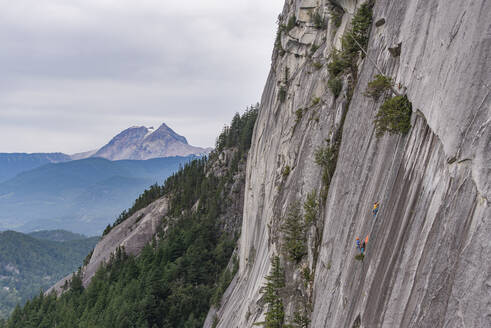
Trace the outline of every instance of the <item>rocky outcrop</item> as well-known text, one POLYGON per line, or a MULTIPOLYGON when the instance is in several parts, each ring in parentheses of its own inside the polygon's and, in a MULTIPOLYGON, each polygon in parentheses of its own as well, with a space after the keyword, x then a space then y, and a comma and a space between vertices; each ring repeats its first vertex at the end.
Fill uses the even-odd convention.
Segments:
POLYGON ((145 160, 153 158, 179 156, 200 155, 209 153, 210 149, 206 149, 189 145, 185 137, 178 135, 164 123, 156 130, 142 126, 129 128, 123 131, 116 136, 106 145, 101 148, 96 152, 92 154, 89 153, 91 157, 100 157, 112 160, 121 160, 125 159, 136 160, 145 160))
MULTIPOLYGON (((118 248, 123 248, 126 253, 132 255, 139 255, 141 251, 154 237, 161 225, 162 221, 162 217, 166 215, 168 208, 168 201, 166 197, 162 197, 144 208, 138 211, 121 223, 112 228, 110 232, 99 241, 90 257, 90 261, 82 268, 82 277, 83 285, 87 286, 101 265, 108 262, 112 254, 114 254, 118 248)), ((47 291, 47 294, 54 290, 58 293, 62 292, 65 284, 70 281, 73 275, 71 274, 60 281, 47 291)))
MULTIPOLYGON (((271 70, 263 95, 247 166, 244 214, 240 244, 240 271, 223 297, 221 308, 211 310, 218 327, 253 327, 254 323, 263 322, 266 308, 261 289, 271 268, 270 259, 275 254, 280 255, 285 269, 286 286, 282 293, 286 322, 292 322, 300 301, 307 299, 312 312, 308 311, 311 327, 485 327, 491 325, 491 285, 489 273, 491 267, 490 176, 491 166, 490 52, 491 4, 487 1, 399 1, 377 0, 374 7, 374 22, 383 18, 386 22, 372 25, 367 57, 358 61, 358 70, 343 77, 344 87, 336 99, 326 85, 329 78, 326 65, 332 59, 332 48, 340 48, 340 40, 361 1, 350 0, 324 1, 287 0, 279 23, 286 24, 294 14, 298 19, 296 25, 278 39, 271 70), (319 212, 319 225, 309 230, 309 253, 298 266, 286 260, 281 226, 289 207, 296 201, 304 202, 309 192, 323 190, 321 169, 314 161, 316 150, 330 144, 342 132, 342 138, 335 172, 319 212), (388 135, 376 139, 373 121, 381 101, 376 102, 362 95, 367 84, 378 71, 369 59, 394 80, 400 92, 406 92, 413 105, 412 128, 407 136, 388 135), (355 261, 357 236, 369 238, 365 261, 355 261), (332 6, 343 9, 342 20, 337 28, 330 17, 332 6), (301 267, 308 267, 313 273, 313 282, 302 283, 301 267), (313 20, 318 13, 329 24, 327 29, 319 29, 313 20), (312 243, 316 228, 321 231, 322 241, 317 249, 312 243), (382 206, 374 219, 370 205, 379 200, 382 206), (387 50, 399 44, 401 52, 395 57, 387 50)), ((213 320, 207 320, 204 327, 211 327, 213 320)))

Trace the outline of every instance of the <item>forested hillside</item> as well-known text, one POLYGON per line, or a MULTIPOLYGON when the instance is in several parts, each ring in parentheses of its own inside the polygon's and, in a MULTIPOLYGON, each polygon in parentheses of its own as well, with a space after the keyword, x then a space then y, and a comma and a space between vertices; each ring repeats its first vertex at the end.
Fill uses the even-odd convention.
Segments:
POLYGON ((48 240, 55 241, 59 241, 61 242, 66 241, 86 239, 88 237, 87 236, 80 234, 75 233, 68 231, 59 229, 57 230, 46 230, 36 231, 28 234, 28 235, 38 239, 48 240))
MULTIPOLYGON (((201 327, 211 304, 218 303, 237 266, 236 260, 231 260, 241 224, 245 175, 245 165, 254 125, 258 112, 257 108, 251 108, 242 115, 236 115, 230 126, 225 128, 217 140, 216 150, 207 158, 193 160, 167 179, 163 186, 154 186, 140 197, 135 206, 143 206, 164 195, 170 199, 169 212, 162 220, 160 232, 155 236, 154 241, 146 246, 138 257, 128 256, 121 247, 106 266, 100 268, 88 286, 84 288, 79 273, 74 276, 67 291, 58 297, 53 293, 48 296, 40 295, 21 308, 17 308, 8 321, 0 326, 5 327, 201 327)), ((115 224, 123 222, 127 216, 124 212, 115 224)))
POLYGON ((62 242, 42 239, 48 237, 57 238, 62 235, 66 238, 76 238, 77 235, 59 231, 53 232, 40 232, 32 236, 12 231, 0 232, 0 317, 5 317, 13 310, 17 303, 23 304, 28 299, 34 296, 42 289, 46 289, 67 274, 77 269, 86 256, 98 241, 98 237, 77 239, 62 242))

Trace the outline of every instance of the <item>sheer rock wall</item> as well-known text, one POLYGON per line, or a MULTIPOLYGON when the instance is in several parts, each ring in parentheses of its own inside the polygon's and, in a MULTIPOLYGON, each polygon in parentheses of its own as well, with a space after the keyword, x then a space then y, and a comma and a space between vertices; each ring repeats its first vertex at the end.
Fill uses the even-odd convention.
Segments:
MULTIPOLYGON (((281 18, 284 25, 294 13, 298 20, 297 26, 280 37, 284 55, 275 50, 270 74, 266 83, 247 166, 244 215, 240 245, 240 271, 223 297, 221 308, 213 311, 220 327, 253 327, 254 323, 264 321, 265 306, 260 291, 270 270, 270 259, 273 254, 282 254, 280 223, 291 203, 305 200, 307 193, 322 188, 321 171, 314 161, 314 151, 343 126, 342 141, 335 173, 320 214, 322 240, 316 264, 311 250, 303 263, 315 271, 312 294, 299 285, 299 272, 282 258, 287 274, 287 286, 299 286, 284 296, 286 321, 290 322, 298 300, 292 294, 307 294, 312 301, 311 327, 352 327, 358 317, 362 327, 491 327, 491 212, 489 208, 491 159, 490 103, 491 69, 491 2, 485 0, 467 1, 452 0, 418 1, 377 0, 374 9, 374 23, 383 17, 386 23, 377 27, 372 25, 368 53, 382 70, 405 90, 413 105, 412 128, 408 135, 375 137, 373 120, 382 101, 376 102, 362 95, 367 84, 378 72, 367 58, 359 61, 357 83, 348 107, 346 95, 347 76, 341 94, 336 100, 327 87, 328 74, 326 64, 333 48, 340 48, 340 38, 361 1, 287 0, 281 18), (366 257, 363 262, 355 260, 355 238, 369 235, 366 257), (329 17, 329 7, 334 2, 345 11, 340 27, 336 30, 329 17), (314 28, 311 13, 318 11, 329 22, 326 30, 314 28), (393 57, 387 49, 401 42, 401 56, 393 57), (376 219, 371 214, 371 204, 380 200, 381 206, 376 219), (281 101, 281 90, 286 90, 285 100, 281 101), (346 121, 342 120, 343 110, 347 110, 346 121)), ((207 320, 204 327, 211 327, 212 320, 207 320)))

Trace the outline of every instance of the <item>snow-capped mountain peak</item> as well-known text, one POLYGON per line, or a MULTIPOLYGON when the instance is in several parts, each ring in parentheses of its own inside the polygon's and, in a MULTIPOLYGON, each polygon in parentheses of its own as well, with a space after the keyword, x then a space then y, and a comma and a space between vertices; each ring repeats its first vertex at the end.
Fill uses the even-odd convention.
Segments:
POLYGON ((160 157, 185 156, 196 154, 204 154, 211 150, 189 145, 185 137, 178 134, 164 123, 156 130, 152 127, 138 126, 133 126, 121 132, 112 139, 104 146, 94 153, 91 157, 100 157, 112 160, 120 160, 124 159, 143 160, 160 157))

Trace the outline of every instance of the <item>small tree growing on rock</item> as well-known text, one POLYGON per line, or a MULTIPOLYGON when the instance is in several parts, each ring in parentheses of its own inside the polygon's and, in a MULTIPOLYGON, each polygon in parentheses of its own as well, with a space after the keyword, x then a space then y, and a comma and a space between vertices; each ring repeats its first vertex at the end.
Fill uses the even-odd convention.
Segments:
POLYGON ((328 86, 331 91, 332 92, 335 99, 339 96, 341 92, 343 87, 343 83, 341 79, 334 77, 335 78, 330 78, 328 81, 328 86))
POLYGON ((326 146, 317 148, 315 152, 315 161, 317 165, 321 166, 322 170, 323 189, 321 193, 322 200, 325 201, 328 191, 330 183, 335 171, 336 167, 337 159, 339 148, 339 141, 335 142, 331 145, 326 146))
POLYGON ((374 121, 376 129, 376 136, 381 138, 387 131, 391 134, 401 134, 403 135, 408 133, 411 127, 410 121, 412 113, 412 104, 405 95, 403 96, 395 96, 386 100, 377 113, 374 121))
POLYGON ((326 23, 324 19, 321 14, 317 11, 316 11, 312 14, 311 18, 315 28, 321 30, 322 30, 326 28, 326 23))
POLYGON ((379 74, 377 74, 374 79, 368 83, 366 90, 365 89, 364 95, 373 99, 376 100, 385 92, 389 90, 393 87, 394 83, 393 84, 392 78, 379 74))
POLYGON ((304 214, 305 223, 308 225, 315 224, 317 220, 317 217, 319 208, 319 204, 317 198, 317 194, 316 190, 314 190, 308 194, 303 206, 304 206, 305 216, 304 214))
POLYGON ((297 201, 290 206, 288 210, 287 215, 285 222, 282 227, 285 234, 285 245, 288 255, 289 259, 298 263, 307 252, 305 224, 304 224, 300 209, 300 205, 297 201))
POLYGON ((290 32, 296 25, 297 23, 295 14, 289 18, 286 26, 285 27, 286 32, 290 32))
POLYGON ((264 278, 267 280, 266 284, 262 287, 261 292, 263 295, 268 308, 266 314, 264 323, 264 327, 269 328, 282 328, 284 324, 284 307, 282 299, 279 293, 281 288, 285 287, 285 282, 284 271, 280 264, 280 260, 278 256, 274 256, 271 260, 272 268, 271 273, 264 278))
POLYGON ((286 100, 287 94, 287 90, 285 86, 281 86, 278 92, 278 100, 282 103, 286 100))

